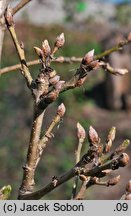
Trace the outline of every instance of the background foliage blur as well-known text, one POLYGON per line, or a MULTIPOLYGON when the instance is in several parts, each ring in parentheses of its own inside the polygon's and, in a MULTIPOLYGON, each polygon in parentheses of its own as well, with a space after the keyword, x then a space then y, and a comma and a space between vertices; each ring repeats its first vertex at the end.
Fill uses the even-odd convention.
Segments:
MULTIPOLYGON (((42 41, 47 38, 52 46, 56 36, 62 32, 65 32, 66 42, 64 48, 56 55, 71 56, 82 56, 91 49, 95 48, 95 54, 99 53, 106 48, 104 42, 109 45, 113 45, 116 41, 116 31, 120 35, 127 33, 131 30, 131 6, 130 1, 93 1, 75 0, 71 1, 67 0, 59 1, 52 1, 40 0, 38 1, 33 1, 16 16, 16 27, 18 34, 20 40, 24 42, 27 60, 31 60, 36 58, 33 48, 35 46, 40 46, 42 41), (110 44, 107 38, 110 38, 110 44)), ((78 121, 84 126, 87 132, 90 124, 94 126, 101 136, 104 142, 106 136, 111 126, 116 126, 118 131, 115 145, 118 145, 125 138, 131 139, 131 121, 130 111, 122 110, 109 110, 106 103, 107 96, 105 89, 105 81, 106 73, 101 70, 89 74, 89 78, 82 88, 67 92, 61 95, 57 103, 51 105, 47 111, 45 120, 43 126, 43 130, 47 128, 56 111, 58 105, 63 101, 66 106, 66 114, 62 122, 55 130, 55 137, 50 143, 44 154, 39 167, 37 171, 36 180, 38 188, 48 183, 53 175, 59 175, 65 172, 73 166, 75 162, 75 150, 77 146, 76 131, 76 124, 78 121)), ((0 188, 4 185, 11 184, 13 189, 11 199, 15 199, 17 195, 17 191, 22 179, 22 167, 25 161, 25 157, 27 150, 32 118, 32 110, 33 108, 30 94, 20 73, 17 71, 5 74, 0 77, 0 139, 0 188)), ((118 199, 124 191, 124 184, 131 178, 129 170, 131 167, 131 163, 125 170, 120 171, 124 177, 118 185, 114 188, 101 190, 94 187, 88 192, 87 199, 118 199)), ((18 63, 17 55, 9 34, 7 31, 6 34, 3 51, 2 63, 2 67, 4 67, 18 63)), ((72 180, 46 196, 46 199, 66 199, 71 197, 72 180)), ((79 64, 54 64, 51 65, 59 73, 63 80, 67 80, 75 71, 79 64)), ((31 67, 31 72, 34 77, 39 73, 39 65, 31 67)), ((88 144, 86 141, 82 151, 88 149, 88 144)), ((13 1, 14 4, 19 1, 13 1)))

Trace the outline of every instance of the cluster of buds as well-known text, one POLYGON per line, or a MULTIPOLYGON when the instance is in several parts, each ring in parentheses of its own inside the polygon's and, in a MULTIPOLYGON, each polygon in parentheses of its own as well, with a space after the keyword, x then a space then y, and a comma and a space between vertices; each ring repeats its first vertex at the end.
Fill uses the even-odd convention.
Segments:
POLYGON ((52 70, 49 74, 49 84, 54 87, 54 89, 58 91, 59 92, 61 90, 62 86, 65 82, 66 81, 60 80, 60 76, 58 76, 55 70, 52 70))
POLYGON ((42 48, 41 49, 37 47, 34 47, 34 49, 36 53, 42 61, 46 62, 49 58, 51 53, 51 50, 48 40, 44 40, 42 43, 42 48))
MULTIPOLYGON (((99 171, 94 174, 90 176, 88 173, 88 177, 90 177, 91 183, 90 181, 90 185, 99 184, 99 185, 112 186, 116 185, 120 180, 120 175, 119 175, 108 180, 103 182, 101 179, 102 178, 109 175, 112 171, 117 169, 121 167, 125 167, 129 162, 129 158, 128 154, 124 153, 129 144, 129 140, 126 140, 110 154, 109 153, 111 149, 112 144, 115 138, 116 131, 116 127, 112 127, 107 137, 107 141, 104 146, 101 144, 101 140, 96 130, 91 126, 90 125, 88 135, 89 147, 87 152, 82 158, 79 163, 83 164, 82 165, 82 166, 86 166, 87 172, 92 169, 97 170, 99 171), (97 169, 94 168, 98 167, 97 168, 97 169)), ((81 125, 77 124, 77 128, 78 130, 77 135, 79 139, 84 138, 85 140, 85 131, 83 127, 81 125)), ((81 175, 85 175, 79 180, 86 181, 87 181, 86 172, 86 171, 81 175)))
POLYGON ((64 45, 65 41, 64 33, 61 33, 56 39, 53 50, 51 50, 51 48, 49 44, 48 40, 44 40, 42 43, 42 47, 41 48, 37 47, 34 47, 34 49, 39 58, 43 61, 42 62, 46 63, 45 64, 50 62, 51 59, 55 52, 64 45))
POLYGON ((94 57, 94 49, 90 51, 84 56, 84 58, 82 60, 81 64, 85 66, 87 70, 91 71, 91 70, 99 68, 99 64, 98 60, 95 60, 94 57))

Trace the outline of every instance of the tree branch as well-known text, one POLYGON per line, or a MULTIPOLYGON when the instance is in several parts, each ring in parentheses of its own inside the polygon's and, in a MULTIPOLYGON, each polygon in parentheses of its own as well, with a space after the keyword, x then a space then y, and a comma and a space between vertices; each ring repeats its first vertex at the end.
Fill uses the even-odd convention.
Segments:
POLYGON ((31 86, 33 79, 30 73, 27 65, 24 51, 24 46, 23 48, 21 44, 20 46, 20 44, 17 37, 15 29, 14 24, 11 23, 11 25, 7 19, 7 15, 6 17, 7 27, 10 33, 15 46, 19 57, 19 59, 21 63, 21 67, 22 73, 26 80, 27 84, 27 85, 31 90, 31 86))
POLYGON ((34 179, 36 164, 39 155, 38 148, 38 144, 40 136, 43 119, 44 115, 44 111, 38 109, 36 104, 34 111, 34 115, 32 127, 30 138, 30 141, 27 156, 26 165, 23 167, 24 171, 23 177, 22 184, 20 188, 19 193, 20 194, 28 193, 28 192, 32 191, 35 184, 34 179))
MULTIPOLYGON (((64 183, 68 181, 74 177, 74 176, 84 174, 85 176, 89 176, 93 177, 98 175, 104 170, 110 169, 114 170, 124 166, 124 164, 122 164, 121 163, 121 157, 123 157, 123 155, 121 155, 115 159, 112 160, 100 166, 97 166, 91 169, 89 169, 85 168, 87 164, 86 160, 85 162, 86 155, 84 155, 78 164, 69 171, 63 175, 61 177, 57 178, 57 182, 51 181, 48 185, 43 188, 42 189, 32 193, 23 195, 23 196, 21 195, 18 199, 28 200, 32 200, 33 199, 37 200, 41 198, 47 194, 48 193, 52 191, 59 186, 64 183)), ((126 165, 127 165, 127 163, 125 164, 126 165)))
POLYGON ((27 4, 32 0, 21 0, 21 2, 16 5, 12 10, 12 15, 16 14, 19 10, 23 8, 26 4, 27 4))
MULTIPOLYGON (((94 56, 94 58, 98 60, 104 58, 102 57, 106 57, 106 56, 111 54, 112 53, 120 50, 126 45, 131 42, 130 40, 126 40, 126 39, 123 41, 121 41, 115 46, 110 49, 107 50, 99 54, 94 56)), ((81 62, 82 58, 81 57, 75 58, 77 57, 64 57, 62 56, 52 60, 52 62, 61 63, 70 63, 81 62)), ((0 70, 0 74, 2 74, 13 71, 20 69, 21 69, 21 65, 19 64, 18 63, 17 65, 6 67, 0 70)), ((40 63, 40 61, 38 60, 35 60, 27 62, 27 65, 30 66, 36 65, 40 63)))

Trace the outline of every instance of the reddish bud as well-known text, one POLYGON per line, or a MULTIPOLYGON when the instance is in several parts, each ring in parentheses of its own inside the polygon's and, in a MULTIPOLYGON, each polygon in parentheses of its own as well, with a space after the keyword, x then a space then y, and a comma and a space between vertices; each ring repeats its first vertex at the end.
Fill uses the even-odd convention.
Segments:
POLYGON ((84 56, 84 58, 82 60, 82 64, 86 65, 90 64, 93 60, 94 56, 94 49, 90 51, 84 56))
POLYGON ((55 90, 51 92, 50 92, 46 98, 45 97, 45 102, 49 104, 50 103, 51 103, 56 100, 59 94, 57 90, 56 92, 55 90))
POLYGON ((61 117, 63 117, 65 113, 66 109, 64 104, 63 103, 58 107, 57 114, 61 117))
POLYGON ((61 77, 57 75, 53 77, 54 78, 49 79, 50 84, 55 85, 58 81, 59 83, 60 78, 61 77))
POLYGON ((97 144, 100 142, 100 139, 97 132, 96 131, 92 126, 90 126, 89 131, 89 140, 92 145, 97 144))
POLYGON ((131 193, 131 180, 127 183, 126 187, 126 191, 130 193, 131 193))
POLYGON ((58 49, 62 47, 64 45, 65 41, 64 33, 61 33, 56 39, 55 45, 58 49))
POLYGON ((62 81, 62 80, 56 83, 58 84, 55 85, 55 89, 59 91, 60 91, 62 87, 65 82, 66 81, 62 81))
POLYGON ((118 176, 108 180, 107 182, 107 186, 113 186, 117 184, 120 180, 120 175, 118 176))
POLYGON ((85 81, 87 77, 87 76, 84 77, 79 79, 77 82, 75 86, 80 87, 82 86, 85 81))
POLYGON ((78 139, 80 139, 84 140, 86 136, 86 134, 85 130, 79 122, 77 124, 77 133, 78 139))
POLYGON ((49 55, 51 54, 51 49, 49 45, 48 40, 44 40, 44 42, 42 42, 42 50, 44 54, 45 59, 46 58, 50 56, 49 55))
POLYGON ((129 162, 129 158, 128 154, 124 153, 123 153, 119 156, 118 160, 120 168, 121 167, 122 167, 126 166, 129 162))

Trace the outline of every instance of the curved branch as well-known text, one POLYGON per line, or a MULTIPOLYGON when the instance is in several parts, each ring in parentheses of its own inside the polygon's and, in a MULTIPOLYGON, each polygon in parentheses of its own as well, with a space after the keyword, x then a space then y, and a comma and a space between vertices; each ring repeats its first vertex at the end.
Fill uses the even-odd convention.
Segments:
POLYGON ((32 0, 21 0, 21 2, 16 5, 12 10, 12 15, 16 14, 19 10, 23 8, 26 4, 27 4, 32 0))

